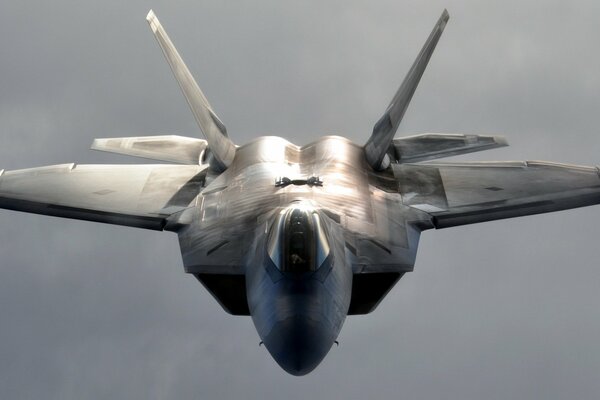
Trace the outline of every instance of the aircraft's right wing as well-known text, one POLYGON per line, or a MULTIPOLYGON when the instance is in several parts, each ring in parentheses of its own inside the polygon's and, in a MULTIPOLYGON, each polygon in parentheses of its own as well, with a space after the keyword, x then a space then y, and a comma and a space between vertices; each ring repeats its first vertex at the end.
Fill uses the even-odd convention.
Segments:
POLYGON ((199 194, 208 165, 91 165, 63 164, 44 167, 10 171, 0 170, 0 208, 61 217, 78 219, 157 230, 164 230, 171 216, 188 208, 199 194))
POLYGON ((454 163, 393 164, 393 170, 399 185, 399 189, 404 204, 428 213, 434 228, 441 228, 555 211, 591 205, 600 203, 600 170, 596 167, 590 167, 535 161, 524 162, 478 162, 454 163))

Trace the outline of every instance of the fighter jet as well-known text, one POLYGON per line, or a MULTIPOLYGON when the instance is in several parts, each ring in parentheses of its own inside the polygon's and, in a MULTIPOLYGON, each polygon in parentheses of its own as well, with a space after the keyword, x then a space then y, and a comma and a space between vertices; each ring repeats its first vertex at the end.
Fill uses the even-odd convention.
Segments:
POLYGON ((0 208, 177 233, 185 271, 199 280, 226 312, 235 315, 251 316, 261 341, 278 364, 291 375, 305 375, 318 366, 335 342, 347 316, 371 313, 404 274, 413 270, 420 234, 427 230, 562 210, 600 203, 600 170, 594 166, 580 166, 538 161, 442 162, 434 160, 508 145, 503 137, 466 134, 427 133, 394 138, 400 123, 450 15, 444 10, 405 78, 364 145, 338 136, 327 136, 300 146, 279 137, 268 136, 237 146, 200 89, 152 10, 146 18, 206 140, 175 136, 128 137, 95 139, 92 149, 167 162, 162 164, 132 165, 92 165, 66 164, 10 171, 0 170, 0 208))

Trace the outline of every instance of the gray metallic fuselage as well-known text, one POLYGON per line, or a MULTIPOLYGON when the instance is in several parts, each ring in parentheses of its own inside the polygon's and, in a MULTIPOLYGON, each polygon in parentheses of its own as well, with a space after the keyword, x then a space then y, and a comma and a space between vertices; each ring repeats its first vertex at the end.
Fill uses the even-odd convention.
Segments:
POLYGON ((408 225, 406 220, 420 221, 420 212, 404 206, 398 199, 395 181, 383 173, 369 173, 361 147, 342 137, 326 137, 300 148, 278 137, 263 137, 238 148, 234 163, 223 173, 213 180, 209 172, 197 206, 182 213, 173 228, 178 231, 186 271, 200 277, 209 277, 213 274, 244 275, 248 308, 262 341, 279 364, 291 374, 306 374, 319 364, 337 337, 350 307, 353 274, 384 271, 401 273, 412 270, 418 239, 418 229, 408 225), (297 207, 311 210, 321 222, 329 247, 327 259, 314 271, 299 273, 282 272, 269 256, 268 241, 280 215, 297 207), (321 178, 322 186, 296 185, 277 187, 274 182, 281 176, 297 179, 313 176, 321 178), (395 197, 386 193, 386 183, 391 184, 395 197))
POLYGON ((306 375, 321 362, 337 338, 346 316, 371 313, 403 274, 413 270, 420 233, 425 229, 450 227, 600 204, 600 167, 572 165, 540 161, 440 162, 430 160, 507 146, 504 137, 466 134, 426 133, 394 138, 403 116, 450 15, 444 10, 417 58, 364 146, 356 145, 344 137, 328 136, 300 148, 279 137, 262 137, 237 148, 153 12, 146 17, 206 140, 170 135, 96 139, 94 149, 180 164, 114 165, 80 165, 73 163, 10 171, 0 170, 0 208, 178 233, 185 270, 199 280, 227 312, 236 315, 251 315, 259 335, 272 356, 289 374, 306 375))
MULTIPOLYGON (((295 375, 303 375, 314 369, 326 355, 338 335, 347 314, 350 302, 352 283, 352 271, 350 263, 346 259, 342 232, 338 227, 328 221, 316 210, 311 210, 315 218, 319 218, 328 226, 324 231, 329 251, 323 259, 318 262, 314 270, 304 271, 286 271, 277 264, 267 250, 273 235, 279 234, 275 225, 277 221, 266 230, 262 226, 257 228, 256 241, 252 244, 246 267, 246 283, 249 309, 259 335, 267 348, 277 362, 288 372, 295 375)), ((300 203, 290 205, 290 210, 294 210, 300 203)), ((283 252, 285 243, 279 243, 283 252)), ((277 214, 285 215, 285 211, 277 214)), ((313 238, 315 243, 319 238, 313 238)))

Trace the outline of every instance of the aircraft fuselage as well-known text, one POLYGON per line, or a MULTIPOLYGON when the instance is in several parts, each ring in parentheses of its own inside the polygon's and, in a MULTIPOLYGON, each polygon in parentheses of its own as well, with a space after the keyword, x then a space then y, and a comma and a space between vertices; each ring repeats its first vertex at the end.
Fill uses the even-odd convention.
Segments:
POLYGON ((186 271, 205 279, 210 274, 244 275, 248 311, 264 344, 277 362, 287 371, 298 376, 313 370, 327 353, 336 339, 350 307, 353 274, 363 272, 374 265, 399 273, 412 270, 418 238, 418 230, 404 222, 404 216, 410 216, 417 221, 418 214, 385 192, 385 173, 369 173, 362 148, 345 138, 329 136, 301 148, 277 137, 262 137, 238 149, 233 164, 214 180, 207 174, 201 201, 190 215, 183 214, 180 218, 194 221, 178 231, 186 271), (304 215, 306 226, 293 230, 295 214, 304 215), (294 246, 302 248, 300 256, 294 253, 294 246), (282 177, 296 183, 281 184, 282 177), (294 236, 302 243, 293 245, 294 236), (294 263, 292 256, 305 262, 294 263))

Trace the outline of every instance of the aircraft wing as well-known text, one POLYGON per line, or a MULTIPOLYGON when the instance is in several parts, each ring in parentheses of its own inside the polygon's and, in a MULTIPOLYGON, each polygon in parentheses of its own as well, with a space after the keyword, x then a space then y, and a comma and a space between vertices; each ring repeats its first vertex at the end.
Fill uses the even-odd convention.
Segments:
POLYGON ((63 164, 51 166, 10 171, 0 170, 0 208, 68 218, 78 219, 157 230, 163 230, 170 216, 187 208, 194 200, 198 194, 207 169, 206 165, 90 165, 63 164))
POLYGON ((591 205, 600 203, 600 172, 598 168, 537 161, 523 162, 479 162, 455 163, 393 164, 393 171, 399 183, 399 189, 404 204, 428 213, 434 228, 442 228, 487 221, 555 211, 591 205))

